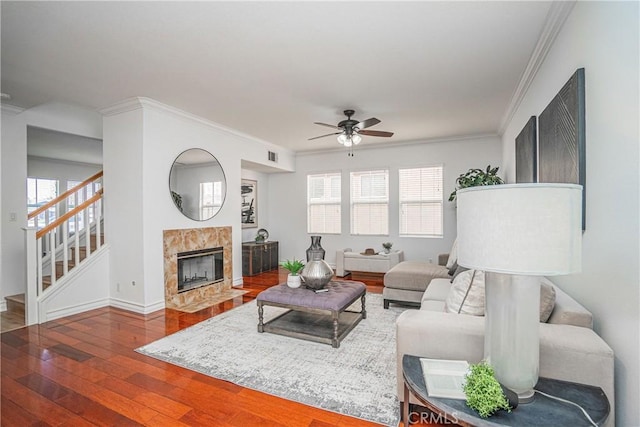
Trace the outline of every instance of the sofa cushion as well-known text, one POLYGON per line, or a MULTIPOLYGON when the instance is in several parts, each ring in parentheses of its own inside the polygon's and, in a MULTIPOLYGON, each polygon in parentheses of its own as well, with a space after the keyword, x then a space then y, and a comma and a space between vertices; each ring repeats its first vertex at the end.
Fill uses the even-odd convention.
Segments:
POLYGON ((541 282, 540 297, 540 322, 547 322, 555 306, 556 294, 554 287, 549 283, 543 281, 541 282))
POLYGON ((439 301, 444 304, 451 287, 451 282, 447 279, 437 278, 432 280, 427 289, 423 294, 421 301, 423 304, 427 301, 439 301))
POLYGON ((446 264, 447 269, 451 269, 455 261, 456 263, 457 261, 457 239, 455 239, 453 244, 446 264))
POLYGON ((483 316, 485 311, 485 276, 483 271, 479 270, 468 270, 458 275, 454 280, 445 301, 445 311, 451 313, 466 314, 478 316, 483 316))
POLYGON ((387 272, 384 277, 384 284, 385 288, 391 288, 418 291, 424 291, 427 287, 433 278, 449 278, 448 271, 446 267, 426 262, 418 261, 403 261, 396 265, 387 272))

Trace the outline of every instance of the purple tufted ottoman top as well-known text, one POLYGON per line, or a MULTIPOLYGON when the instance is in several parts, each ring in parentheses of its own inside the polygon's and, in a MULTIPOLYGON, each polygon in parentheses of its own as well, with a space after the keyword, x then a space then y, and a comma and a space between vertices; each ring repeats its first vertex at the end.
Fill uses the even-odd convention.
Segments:
POLYGON ((345 309, 347 305, 353 302, 366 291, 366 287, 362 282, 346 281, 332 281, 327 284, 325 288, 329 290, 328 292, 317 293, 312 290, 303 287, 297 288, 290 288, 286 283, 275 286, 263 291, 257 296, 257 300, 269 303, 274 303, 286 305, 335 311, 341 311, 345 309))

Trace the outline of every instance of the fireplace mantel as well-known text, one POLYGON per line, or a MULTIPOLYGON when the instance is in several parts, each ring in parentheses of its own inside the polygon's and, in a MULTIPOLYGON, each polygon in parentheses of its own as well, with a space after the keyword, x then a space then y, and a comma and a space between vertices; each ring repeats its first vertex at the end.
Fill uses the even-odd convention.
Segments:
POLYGON ((165 292, 165 308, 177 309, 204 300, 232 288, 232 236, 231 227, 209 227, 201 228, 166 230, 163 231, 164 272, 165 292), (200 250, 215 247, 222 247, 224 252, 223 257, 223 265, 224 279, 219 282, 178 294, 177 261, 177 253, 200 250))

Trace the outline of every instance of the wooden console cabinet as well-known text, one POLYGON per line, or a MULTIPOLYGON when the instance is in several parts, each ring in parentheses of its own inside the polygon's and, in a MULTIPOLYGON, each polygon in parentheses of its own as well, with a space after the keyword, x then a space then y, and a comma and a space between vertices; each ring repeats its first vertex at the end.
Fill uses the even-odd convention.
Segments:
POLYGON ((279 256, 278 249, 278 241, 268 241, 263 243, 247 242, 243 242, 242 247, 243 273, 244 276, 253 276, 266 271, 277 269, 279 256))

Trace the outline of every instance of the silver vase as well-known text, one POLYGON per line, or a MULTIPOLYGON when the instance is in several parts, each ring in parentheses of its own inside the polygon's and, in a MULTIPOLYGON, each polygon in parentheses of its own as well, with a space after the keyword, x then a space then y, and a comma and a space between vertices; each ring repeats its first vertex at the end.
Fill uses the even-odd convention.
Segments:
POLYGON ((306 264, 301 273, 302 281, 306 287, 314 290, 321 289, 327 285, 331 280, 334 274, 333 270, 329 264, 317 255, 315 255, 313 259, 306 264))

